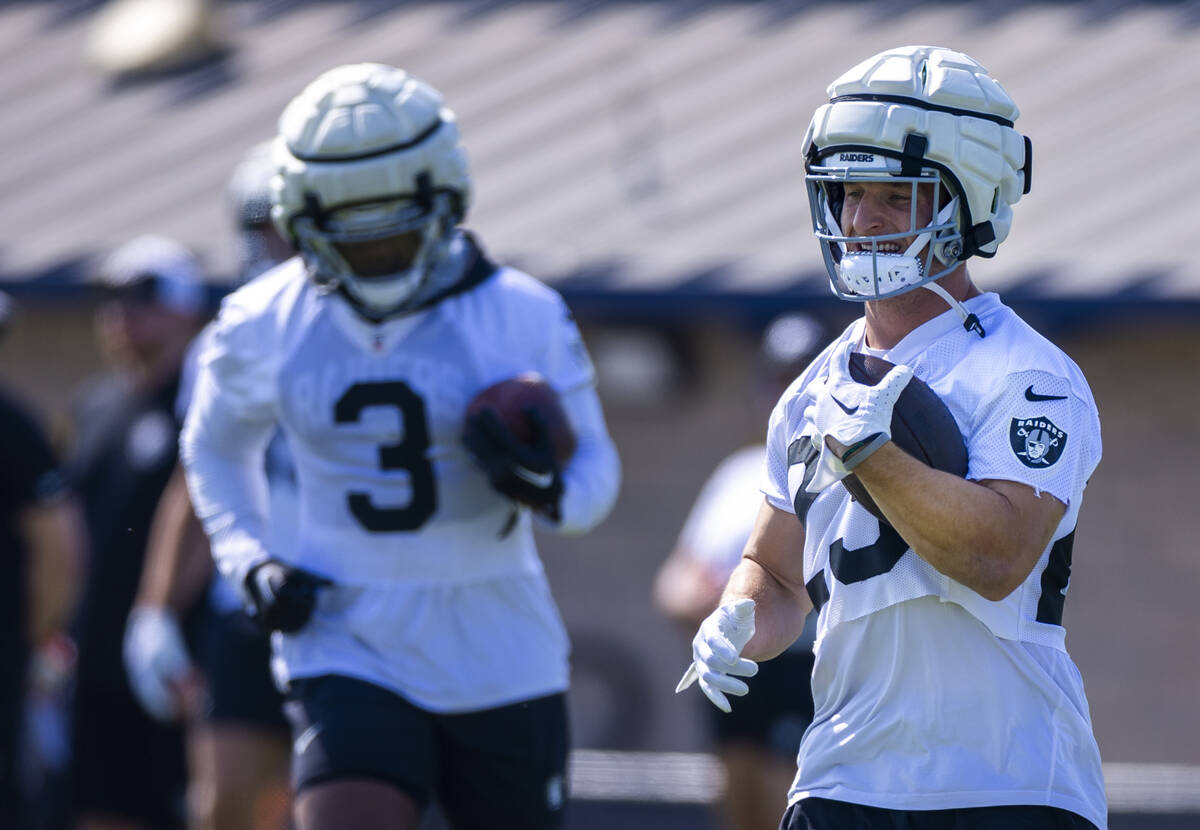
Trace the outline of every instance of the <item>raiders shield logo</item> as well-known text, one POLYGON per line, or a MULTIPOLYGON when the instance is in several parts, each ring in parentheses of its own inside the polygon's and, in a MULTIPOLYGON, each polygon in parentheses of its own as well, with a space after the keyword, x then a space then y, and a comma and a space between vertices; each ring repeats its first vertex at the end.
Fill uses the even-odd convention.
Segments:
POLYGON ((1022 463, 1031 468, 1043 468, 1051 466, 1061 457, 1068 435, 1044 416, 1026 419, 1013 418, 1010 427, 1010 443, 1015 454, 1022 463))

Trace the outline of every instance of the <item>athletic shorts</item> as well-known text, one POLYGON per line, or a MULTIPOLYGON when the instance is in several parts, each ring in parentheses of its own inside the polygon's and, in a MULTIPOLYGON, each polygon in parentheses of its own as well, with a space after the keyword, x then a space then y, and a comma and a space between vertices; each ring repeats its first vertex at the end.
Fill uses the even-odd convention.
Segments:
POLYGON ((178 727, 151 720, 131 696, 102 692, 80 692, 76 693, 72 709, 72 740, 71 801, 73 815, 101 814, 111 818, 121 817, 156 828, 183 828, 185 814, 186 768, 183 735, 178 727))
POLYGON ((746 680, 750 688, 748 695, 731 698, 732 712, 725 713, 711 706, 707 706, 717 745, 750 744, 789 759, 794 759, 804 732, 812 721, 814 712, 811 683, 814 658, 811 652, 787 651, 773 659, 759 663, 759 672, 746 680))
POLYGON ((287 734, 288 724, 283 712, 283 696, 275 686, 270 669, 270 638, 245 614, 237 610, 222 612, 207 610, 193 626, 195 660, 207 678, 209 701, 204 715, 207 722, 241 722, 287 734))
POLYGON ((1094 825, 1077 814, 1058 808, 1042 806, 1000 806, 921 811, 890 810, 818 798, 806 798, 789 806, 780 825, 780 830, 844 830, 849 827, 858 830, 1019 830, 1096 830, 1094 825))
POLYGON ((285 708, 293 733, 292 780, 296 792, 328 780, 351 777, 384 780, 410 794, 422 807, 435 800, 454 826, 459 829, 518 827, 528 830, 552 830, 562 826, 566 794, 566 763, 568 747, 568 725, 564 693, 481 711, 461 714, 437 714, 420 709, 394 693, 364 681, 331 675, 292 681, 285 708))

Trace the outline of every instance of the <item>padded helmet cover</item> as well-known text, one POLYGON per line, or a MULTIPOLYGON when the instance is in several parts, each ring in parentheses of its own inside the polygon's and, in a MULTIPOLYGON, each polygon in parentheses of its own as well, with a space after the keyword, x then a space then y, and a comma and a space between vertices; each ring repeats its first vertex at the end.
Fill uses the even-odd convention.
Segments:
POLYGON ((958 256, 959 260, 975 254, 991 256, 1010 231, 1013 206, 1029 188, 1029 142, 1012 127, 1020 112, 1010 97, 982 65, 961 52, 934 46, 907 46, 885 51, 862 62, 828 85, 829 102, 816 110, 804 140, 807 168, 821 167, 831 153, 858 150, 903 159, 907 137, 913 134, 925 137, 922 166, 936 168, 953 196, 959 196, 958 222, 966 247, 958 256))

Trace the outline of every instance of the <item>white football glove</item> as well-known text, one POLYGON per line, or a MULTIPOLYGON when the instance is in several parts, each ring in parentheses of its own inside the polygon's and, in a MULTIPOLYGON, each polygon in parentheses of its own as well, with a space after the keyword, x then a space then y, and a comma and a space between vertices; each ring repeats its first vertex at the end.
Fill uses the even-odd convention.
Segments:
POLYGON ((161 721, 170 721, 182 714, 183 704, 179 691, 194 678, 195 671, 176 616, 167 609, 158 606, 140 605, 133 609, 127 622, 123 647, 124 662, 131 689, 141 705, 154 718, 161 721))
POLYGON ((873 387, 856 381, 849 374, 849 357, 854 345, 852 341, 845 341, 831 355, 828 375, 813 381, 805 390, 805 395, 813 398, 813 403, 805 410, 804 418, 813 425, 821 440, 821 454, 817 462, 818 471, 806 489, 810 492, 818 492, 843 477, 890 439, 892 414, 896 402, 913 375, 912 368, 898 364, 873 387), (848 448, 842 458, 835 456, 824 439, 830 437, 848 448))
POLYGON ((741 599, 720 606, 702 622, 692 642, 694 659, 683 675, 675 691, 680 693, 698 679, 701 690, 712 703, 727 714, 732 709, 726 694, 741 696, 749 691, 748 685, 732 676, 753 677, 759 669, 754 661, 738 657, 755 632, 754 616, 755 602, 750 599, 741 599))

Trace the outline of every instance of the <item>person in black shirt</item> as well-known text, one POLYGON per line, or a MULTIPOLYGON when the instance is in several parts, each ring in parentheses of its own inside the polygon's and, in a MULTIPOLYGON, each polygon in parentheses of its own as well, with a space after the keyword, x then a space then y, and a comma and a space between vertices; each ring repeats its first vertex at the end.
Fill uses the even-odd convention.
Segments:
POLYGON ((177 461, 179 425, 175 410, 181 366, 189 342, 203 322, 206 298, 196 259, 176 242, 159 237, 138 237, 115 251, 98 273, 106 296, 97 310, 97 334, 102 349, 119 370, 117 375, 89 385, 77 414, 78 434, 69 474, 84 503, 92 562, 75 628, 79 654, 72 718, 72 810, 77 827, 163 828, 181 825, 184 813, 185 764, 180 730, 151 720, 134 699, 122 668, 122 639, 125 621, 138 585, 154 511, 177 461))
MULTIPOLYGON (((47 644, 63 628, 72 609, 82 561, 82 535, 77 505, 68 492, 46 434, 31 412, 6 390, 0 389, 0 520, 0 563, 6 578, 0 581, 0 827, 18 826, 21 797, 16 779, 21 717, 25 702, 27 672, 30 655, 47 644)), ((11 307, 6 296, 0 293, 0 337, 4 331, 11 307)))

